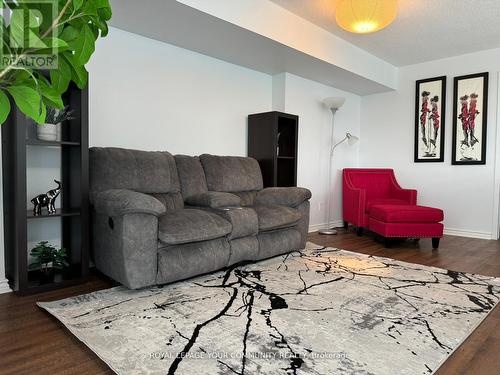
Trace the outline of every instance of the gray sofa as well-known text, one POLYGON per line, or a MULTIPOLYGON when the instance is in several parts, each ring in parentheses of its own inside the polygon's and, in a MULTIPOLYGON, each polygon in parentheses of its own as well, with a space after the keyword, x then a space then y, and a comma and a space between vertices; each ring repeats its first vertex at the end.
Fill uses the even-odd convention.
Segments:
POLYGON ((97 268, 106 275, 132 289, 171 282, 218 270, 242 261, 253 261, 304 248, 308 232, 310 191, 302 188, 263 188, 261 172, 257 161, 251 158, 204 155, 197 157, 181 155, 174 156, 167 152, 151 152, 113 148, 90 148, 90 197, 92 208, 93 257, 97 268))

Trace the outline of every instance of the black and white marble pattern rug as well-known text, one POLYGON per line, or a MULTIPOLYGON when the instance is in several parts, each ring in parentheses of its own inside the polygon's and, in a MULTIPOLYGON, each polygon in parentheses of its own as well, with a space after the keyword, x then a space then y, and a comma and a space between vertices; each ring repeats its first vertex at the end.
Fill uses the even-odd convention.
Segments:
POLYGON ((462 273, 309 244, 305 250, 169 285, 134 291, 118 287, 57 301, 38 304, 58 319, 118 374, 422 374, 433 373, 499 302, 500 278, 462 273))

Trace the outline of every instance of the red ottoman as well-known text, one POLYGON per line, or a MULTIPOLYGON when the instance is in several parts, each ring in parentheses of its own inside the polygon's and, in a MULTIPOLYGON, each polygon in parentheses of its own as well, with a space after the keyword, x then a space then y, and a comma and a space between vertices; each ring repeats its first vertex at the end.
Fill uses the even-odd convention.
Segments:
POLYGON ((416 205, 375 205, 370 209, 369 226, 370 230, 386 238, 404 237, 417 238, 432 238, 432 242, 433 248, 438 248, 440 239, 443 235, 444 226, 440 222, 445 218, 442 209, 416 205))

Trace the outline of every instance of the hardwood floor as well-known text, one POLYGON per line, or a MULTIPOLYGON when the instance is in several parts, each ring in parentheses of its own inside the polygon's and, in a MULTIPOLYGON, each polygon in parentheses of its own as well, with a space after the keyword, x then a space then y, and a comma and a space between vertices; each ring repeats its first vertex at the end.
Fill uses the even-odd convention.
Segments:
MULTIPOLYGON (((66 330, 63 325, 36 306, 34 302, 55 300, 110 287, 112 283, 100 276, 94 275, 87 283, 61 290, 30 296, 20 297, 12 293, 0 295, 0 374, 112 374, 111 370, 93 353, 66 330)), ((383 244, 374 241, 369 234, 358 238, 351 230, 347 232, 342 231, 336 236, 324 236, 314 233, 310 235, 310 241, 321 245, 341 248, 362 253, 388 257, 409 262, 486 275, 500 276, 500 241, 491 241, 448 236, 442 239, 439 251, 432 251, 430 240, 422 240, 418 243, 408 242, 396 243, 391 249, 386 249, 383 244)), ((441 375, 446 374, 468 374, 481 375, 498 374, 500 367, 500 306, 498 306, 444 364, 437 373, 441 375)))

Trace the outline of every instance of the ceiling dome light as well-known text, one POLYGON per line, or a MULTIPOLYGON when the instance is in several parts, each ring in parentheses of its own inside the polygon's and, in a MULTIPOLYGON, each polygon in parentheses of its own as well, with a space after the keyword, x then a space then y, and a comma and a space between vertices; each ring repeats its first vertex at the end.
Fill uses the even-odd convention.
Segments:
POLYGON ((342 28, 350 32, 362 34, 376 32, 386 27, 393 22, 397 14, 397 0, 338 0, 336 10, 336 23, 342 28))

